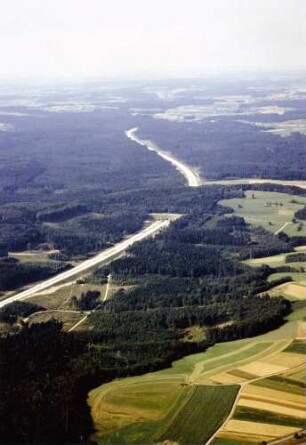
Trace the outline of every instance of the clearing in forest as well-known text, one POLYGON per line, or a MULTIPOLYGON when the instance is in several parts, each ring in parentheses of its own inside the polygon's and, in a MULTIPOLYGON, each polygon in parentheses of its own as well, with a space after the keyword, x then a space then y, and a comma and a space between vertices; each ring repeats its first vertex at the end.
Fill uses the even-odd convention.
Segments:
POLYGON ((296 211, 302 209, 306 203, 306 196, 292 195, 284 193, 261 191, 252 191, 250 190, 245 193, 245 198, 237 198, 220 201, 220 204, 233 209, 235 214, 244 218, 247 223, 257 226, 261 226, 274 234, 281 230, 291 236, 296 235, 303 235, 305 228, 304 222, 297 219, 293 222, 294 217, 296 211))

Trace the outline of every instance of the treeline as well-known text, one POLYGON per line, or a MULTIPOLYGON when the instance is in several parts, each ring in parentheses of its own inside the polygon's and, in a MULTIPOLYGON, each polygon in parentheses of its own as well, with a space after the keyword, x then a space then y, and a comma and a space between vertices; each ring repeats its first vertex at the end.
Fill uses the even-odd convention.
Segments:
POLYGON ((32 314, 39 311, 45 310, 45 308, 41 306, 27 302, 23 301, 17 301, 7 305, 0 309, 0 321, 11 324, 14 324, 19 318, 23 318, 27 317, 32 314))
POLYGON ((43 280, 51 276, 67 270, 71 267, 69 264, 55 261, 45 262, 28 262, 22 263, 14 258, 9 257, 7 258, 0 258, 0 292, 19 288, 27 284, 37 281, 43 280))
POLYGON ((295 217, 302 220, 306 220, 306 206, 301 209, 295 212, 295 217))
POLYGON ((66 220, 74 217, 79 216, 85 213, 88 213, 88 210, 86 206, 78 204, 73 205, 67 205, 57 209, 53 209, 41 211, 38 212, 36 216, 39 221, 46 222, 62 222, 66 220))
MULTIPOLYGON (((243 302, 249 306, 245 312, 247 316, 234 323, 221 327, 214 327, 208 331, 208 339, 213 342, 221 342, 240 339, 261 334, 277 328, 283 324, 283 317, 291 312, 291 303, 284 299, 279 299, 276 301, 268 296, 266 297, 261 297, 261 301, 256 301, 252 298, 243 302), (251 312, 251 316, 247 314, 249 312, 251 312)), ((239 310, 243 311, 243 307, 239 310)))
POLYGON ((298 252, 300 253, 295 253, 287 255, 285 259, 285 263, 300 262, 306 262, 306 253, 302 252, 298 252))

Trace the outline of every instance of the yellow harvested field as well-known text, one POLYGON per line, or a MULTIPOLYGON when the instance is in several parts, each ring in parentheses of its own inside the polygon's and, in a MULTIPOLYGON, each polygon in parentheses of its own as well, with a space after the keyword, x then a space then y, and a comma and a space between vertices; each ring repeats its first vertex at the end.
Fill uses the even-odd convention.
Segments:
POLYGON ((267 376, 273 374, 279 373, 286 370, 291 366, 290 362, 287 363, 287 366, 280 366, 275 364, 271 364, 266 362, 260 361, 254 361, 249 364, 239 367, 239 370, 255 375, 261 377, 267 376))
POLYGON ((283 209, 279 209, 278 212, 279 215, 291 215, 292 213, 293 212, 289 209, 284 208, 286 209, 281 208, 283 209))
POLYGON ((270 264, 271 265, 274 263, 281 263, 285 261, 286 254, 279 254, 278 255, 270 256, 266 257, 256 258, 249 260, 246 261, 247 264, 252 265, 270 264))
POLYGON ((304 246, 298 246, 294 247, 294 251, 301 252, 306 252, 306 246, 302 245, 304 246))
POLYGON ((306 322, 300 321, 298 323, 298 329, 297 338, 300 339, 305 339, 306 337, 306 322))
POLYGON ((217 434, 216 439, 226 439, 229 444, 231 440, 232 441, 237 441, 241 442, 246 441, 247 444, 255 442, 253 443, 257 445, 258 445, 259 442, 264 441, 268 438, 265 436, 258 436, 260 435, 253 436, 249 436, 246 432, 245 434, 241 433, 235 433, 226 431, 222 431, 217 434))
POLYGON ((272 364, 272 365, 276 366, 285 367, 286 370, 289 366, 290 368, 295 367, 301 364, 305 363, 305 358, 303 354, 287 352, 281 352, 281 353, 273 357, 267 359, 267 361, 266 365, 272 364))
POLYGON ((306 288, 304 285, 300 284, 299 284, 290 283, 286 285, 284 292, 295 297, 295 298, 300 299, 302 300, 306 298, 306 288))
POLYGON ((235 384, 240 383, 246 381, 246 379, 240 378, 242 377, 232 375, 228 373, 219 373, 210 377, 210 381, 215 382, 213 383, 228 384, 235 384))
POLYGON ((284 436, 292 434, 300 429, 297 428, 279 425, 259 423, 255 422, 243 421, 232 419, 224 426, 224 431, 230 432, 234 435, 243 434, 247 437, 260 437, 271 438, 275 438, 284 436))
POLYGON ((262 399, 258 400, 246 398, 240 397, 237 405, 261 410, 268 411, 274 413, 281 414, 298 418, 305 419, 305 409, 298 409, 287 406, 284 406, 272 403, 264 402, 262 399))
POLYGON ((244 388, 242 394, 241 392, 241 397, 245 397, 263 400, 275 403, 283 404, 287 405, 291 403, 293 407, 304 409, 306 403, 305 398, 301 395, 294 394, 289 392, 286 392, 259 386, 250 384, 244 388))
POLYGON ((306 297, 306 286, 304 281, 302 281, 298 283, 284 283, 280 285, 276 286, 269 290, 269 295, 273 297, 273 296, 286 295, 292 297, 297 300, 304 300, 306 297))
POLYGON ((295 381, 306 382, 306 369, 304 364, 301 365, 293 370, 290 370, 285 373, 284 376, 290 379, 295 381))

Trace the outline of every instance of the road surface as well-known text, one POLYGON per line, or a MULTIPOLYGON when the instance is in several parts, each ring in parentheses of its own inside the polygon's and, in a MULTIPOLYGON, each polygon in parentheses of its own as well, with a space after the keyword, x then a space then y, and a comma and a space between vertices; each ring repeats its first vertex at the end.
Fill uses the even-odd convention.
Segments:
POLYGON ((184 176, 187 181, 189 187, 197 187, 201 185, 201 181, 197 174, 190 167, 184 163, 176 159, 172 155, 161 150, 156 144, 149 140, 145 140, 141 139, 136 135, 138 128, 139 127, 135 127, 125 132, 126 136, 131 140, 143 146, 146 146, 148 150, 156 152, 162 158, 169 162, 184 176))
POLYGON ((94 257, 84 261, 82 263, 71 269, 55 276, 26 290, 16 294, 0 302, 0 308, 1 308, 13 302, 26 299, 31 297, 37 293, 42 291, 69 278, 74 277, 82 272, 84 272, 93 267, 98 265, 103 262, 110 259, 126 250, 135 243, 144 240, 144 239, 153 235, 169 225, 170 221, 168 220, 161 221, 155 221, 147 227, 129 238, 120 242, 113 247, 103 251, 94 257))
POLYGON ((279 234, 284 229, 290 224, 290 222, 286 222, 282 227, 277 230, 274 234, 275 235, 279 234))

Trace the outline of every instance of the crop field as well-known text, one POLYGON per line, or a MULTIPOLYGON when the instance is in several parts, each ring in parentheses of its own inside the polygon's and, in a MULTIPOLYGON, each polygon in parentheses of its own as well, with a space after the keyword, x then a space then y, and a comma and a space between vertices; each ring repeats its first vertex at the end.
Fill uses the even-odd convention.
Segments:
POLYGON ((292 220, 296 211, 304 207, 306 203, 306 197, 291 195, 283 193, 260 191, 247 191, 245 198, 238 198, 220 201, 220 204, 233 209, 235 214, 244 218, 247 223, 257 226, 261 226, 272 233, 276 233, 281 230, 289 235, 302 235, 305 231, 305 227, 303 222, 298 220, 294 224, 292 220))
POLYGON ((196 386, 191 397, 177 415, 166 432, 159 437, 159 441, 166 441, 184 444, 196 445, 200 443, 205 443, 219 426, 225 421, 235 400, 239 387, 237 386, 225 386, 221 387, 215 386, 204 386, 196 386))
POLYGON ((277 437, 283 437, 292 434, 298 430, 300 430, 295 427, 286 426, 280 425, 275 425, 267 423, 260 423, 256 422, 231 419, 226 425, 220 436, 225 437, 229 439, 229 443, 231 443, 231 438, 236 439, 240 439, 244 444, 246 439, 254 442, 257 444, 270 441, 277 437))
POLYGON ((304 418, 296 418, 288 415, 276 413, 270 411, 266 411, 262 409, 257 409, 249 407, 238 406, 233 417, 234 419, 250 421, 258 422, 263 423, 268 423, 276 425, 293 426, 291 427, 303 428, 304 424, 304 418))
POLYGON ((286 349, 284 352, 295 353, 305 354, 306 356, 306 345, 305 341, 301 340, 296 340, 290 344, 286 349))
POLYGON ((265 264, 271 267, 288 266, 292 268, 296 269, 299 271, 300 269, 305 267, 305 262, 300 261, 300 262, 296 261, 294 262, 286 263, 286 257, 291 257, 289 256, 293 253, 283 253, 285 254, 280 254, 267 257, 256 258, 254 259, 247 260, 244 262, 250 266, 257 267, 258 267, 264 264, 265 264))
POLYGON ((305 342, 298 340, 293 340, 282 352, 268 356, 260 362, 252 362, 233 371, 234 375, 241 378, 247 378, 243 384, 233 415, 222 428, 213 444, 214 445, 230 443, 236 441, 259 443, 263 441, 270 441, 302 430, 305 426, 305 411, 306 407, 305 392, 306 388, 305 379, 305 342), (239 374, 239 370, 246 373, 239 374))
MULTIPOLYGON (((280 383, 272 380, 272 385, 278 385, 275 391, 287 397, 287 403, 293 403, 294 414, 301 409, 302 374, 304 355, 296 351, 290 352, 290 345, 294 345, 293 340, 297 337, 299 323, 304 314, 302 309, 289 317, 289 322, 276 330, 253 338, 218 344, 210 348, 205 352, 188 356, 173 363, 170 368, 141 376, 119 379, 94 389, 89 394, 88 401, 96 429, 95 439, 100 445, 111 444, 147 444, 161 442, 169 443, 192 444, 204 443, 218 428, 230 411, 239 386, 251 387, 257 391, 269 389, 259 385, 267 381, 281 374, 283 379, 290 378, 290 384, 285 380, 280 383), (291 394, 293 398, 298 397, 298 401, 289 400, 291 394), (289 376, 285 373, 293 371, 295 375, 289 376), (190 409, 194 405, 203 409, 190 409), (291 367, 293 362, 296 367, 292 371, 291 367), (199 430, 194 425, 201 425, 199 430), (205 410, 208 405, 210 410, 205 410)), ((249 439, 243 434, 234 437, 232 432, 223 432, 213 443, 222 445, 248 443, 249 439)), ((286 431, 297 430, 296 426, 277 424, 280 432, 283 427, 286 431)), ((288 407, 285 407, 286 412, 278 412, 278 416, 287 416, 288 407)), ((254 430, 256 421, 248 421, 254 430)), ((292 422, 300 422, 300 417, 292 416, 298 420, 292 422)), ((241 424, 245 420, 233 419, 241 424)), ((263 441, 268 436, 262 433, 263 441)), ((262 407, 249 407, 262 410, 262 407)), ((268 405, 268 411, 274 416, 268 405)), ((265 400, 266 406, 271 401, 265 400)))
POLYGON ((245 445, 252 444, 254 445, 254 442, 249 440, 245 439, 242 441, 236 438, 231 437, 229 438, 223 437, 220 435, 213 440, 210 445, 245 445))
POLYGON ((279 273, 275 273, 271 274, 268 278, 268 282, 269 282, 280 279, 286 277, 291 277, 291 279, 295 282, 299 283, 306 284, 305 273, 291 272, 281 272, 279 273))
POLYGON ((305 300, 306 296, 306 284, 300 282, 296 283, 289 282, 274 287, 268 292, 271 297, 283 296, 289 300, 290 301, 305 300))
MULTIPOLYGON (((163 382, 158 383, 142 383, 130 386, 128 390, 120 388, 120 395, 114 393, 112 403, 108 396, 104 396, 100 403, 96 400, 91 410, 96 409, 102 414, 99 424, 96 419, 96 425, 103 429, 104 434, 101 435, 101 429, 95 436, 95 440, 102 444, 134 444, 155 443, 159 441, 195 445, 206 441, 224 421, 228 415, 234 402, 239 386, 233 386, 184 386, 175 382, 163 382)), ((91 396, 99 398, 98 394, 91 396)))

